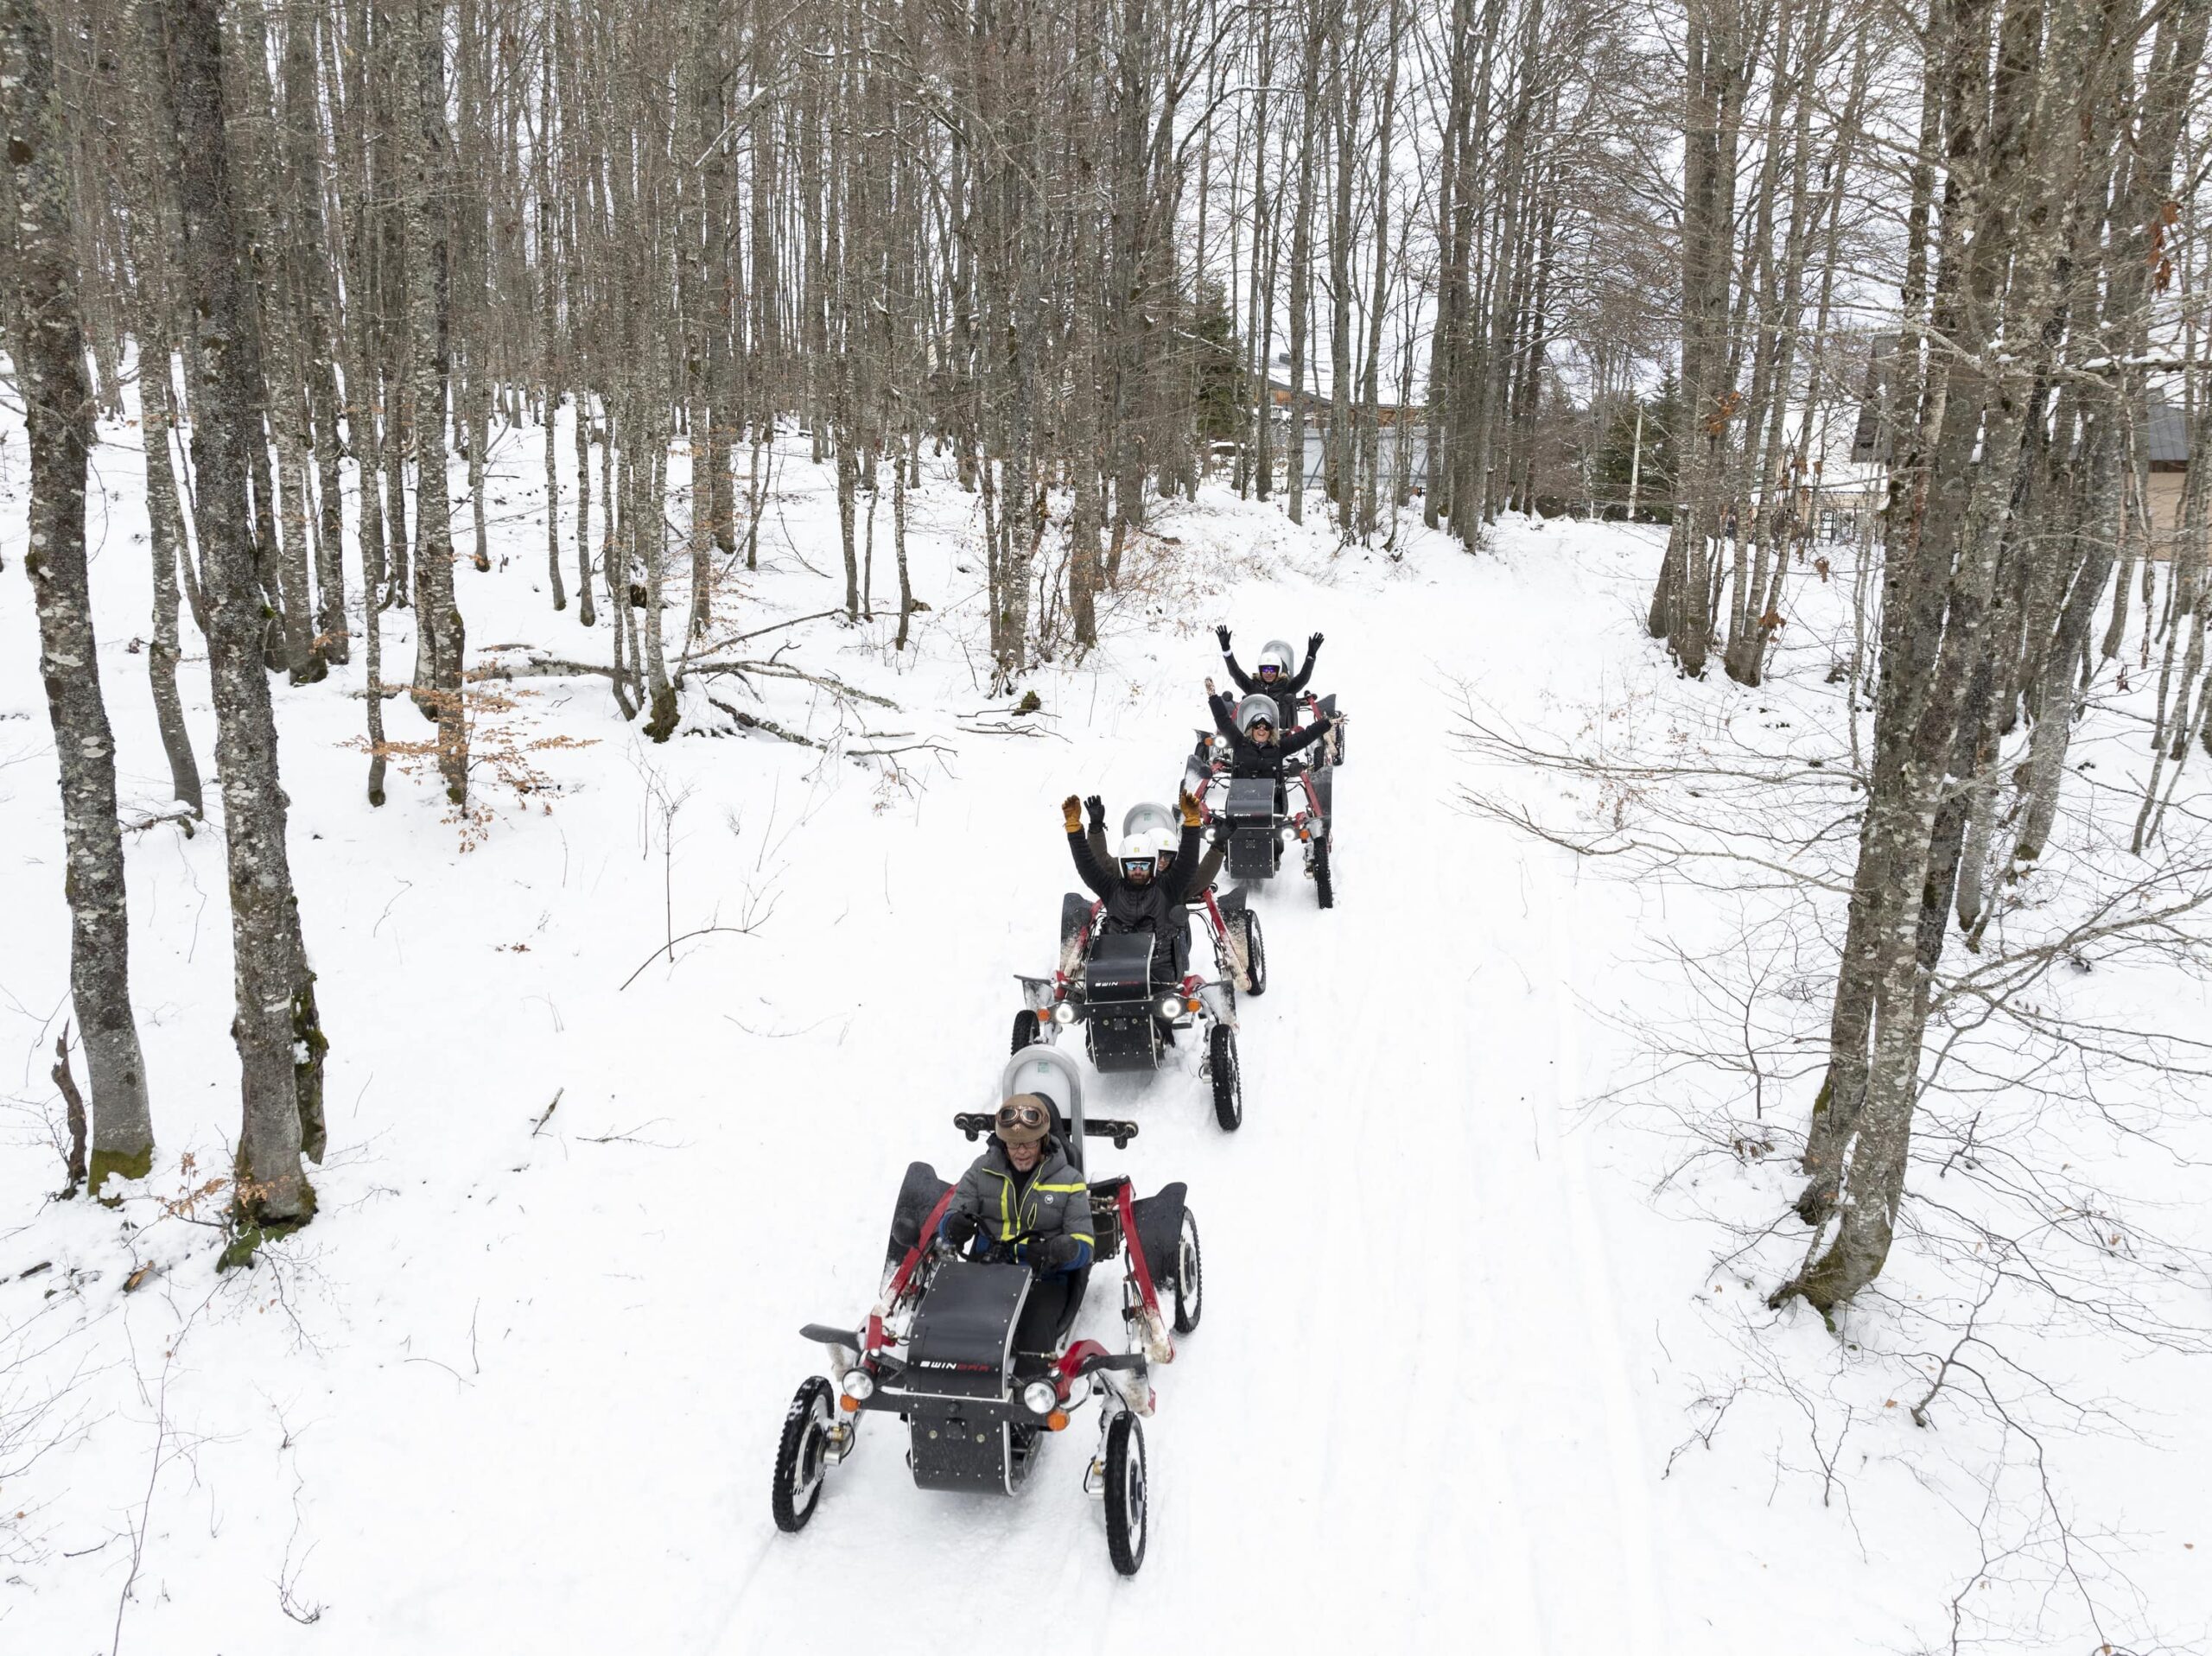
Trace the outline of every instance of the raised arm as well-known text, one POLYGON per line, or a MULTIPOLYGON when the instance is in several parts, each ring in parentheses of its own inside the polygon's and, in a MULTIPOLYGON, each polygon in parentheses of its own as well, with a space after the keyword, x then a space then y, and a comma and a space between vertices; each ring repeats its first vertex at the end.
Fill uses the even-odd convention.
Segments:
POLYGON ((1316 632, 1309 637, 1308 648, 1300 671, 1286 682, 1288 695, 1294 695, 1304 691, 1312 676, 1319 650, 1324 640, 1321 633, 1316 632))
POLYGON ((1226 671, 1242 692, 1249 694, 1254 689, 1254 682, 1236 663, 1230 647, 1230 632, 1225 625, 1217 625, 1216 631, 1226 671))
POLYGON ((1067 834, 1069 847, 1078 877, 1094 895, 1103 899, 1110 896, 1114 889, 1100 860, 1093 856, 1080 828, 1069 829, 1067 834))
POLYGON ((1088 796, 1085 802, 1089 822, 1085 842, 1095 861, 1103 869, 1111 866, 1115 860, 1105 832, 1103 802, 1098 795, 1088 796))
POLYGON ((1209 694, 1208 704, 1213 716, 1216 726, 1220 733, 1233 739, 1238 735, 1230 703, 1225 696, 1217 694, 1209 694))
POLYGON ((1334 720, 1327 715, 1320 715, 1313 724, 1301 728, 1279 740, 1276 750, 1281 757, 1287 757, 1317 740, 1331 728, 1334 720))
POLYGON ((1216 882, 1225 858, 1228 834, 1224 831, 1217 833, 1200 860, 1198 867, 1193 878, 1186 900, 1194 901, 1216 882))
POLYGON ((1204 885, 1197 880, 1201 860, 1201 809, 1198 801, 1186 790, 1178 796, 1183 820, 1175 866, 1179 884, 1174 898, 1178 903, 1189 902, 1204 885))

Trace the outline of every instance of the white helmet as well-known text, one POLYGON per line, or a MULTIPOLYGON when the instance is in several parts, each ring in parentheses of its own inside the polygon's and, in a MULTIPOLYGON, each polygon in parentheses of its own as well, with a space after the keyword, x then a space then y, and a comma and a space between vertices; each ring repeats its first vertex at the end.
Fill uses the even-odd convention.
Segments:
POLYGON ((1117 851, 1120 871, 1125 879, 1134 879, 1141 873, 1143 880, 1148 882, 1156 872, 1156 839, 1151 832, 1140 832, 1125 834, 1117 851))
POLYGON ((1286 640, 1271 639, 1264 645, 1255 661, 1255 673, 1272 667, 1283 675, 1291 673, 1294 657, 1293 646, 1286 640))
POLYGON ((1180 836, 1179 832, 1162 828, 1154 834, 1154 847, 1156 865, 1163 872, 1179 852, 1180 836))

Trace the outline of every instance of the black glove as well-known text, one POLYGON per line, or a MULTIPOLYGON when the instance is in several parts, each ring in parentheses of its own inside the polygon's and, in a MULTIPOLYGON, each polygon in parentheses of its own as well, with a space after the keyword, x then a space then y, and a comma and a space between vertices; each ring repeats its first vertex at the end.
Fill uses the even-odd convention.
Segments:
POLYGON ((948 1216, 942 1226, 942 1235, 957 1248, 965 1248, 974 1238, 977 1229, 977 1221, 973 1215, 963 1211, 956 1211, 948 1216))
POLYGON ((1029 1261, 1035 1271, 1041 1274, 1048 1274, 1068 1268, 1074 1263, 1079 1246, 1066 1235, 1055 1235, 1031 1244, 1027 1250, 1029 1261))
POLYGON ((1215 631, 1221 649, 1225 655, 1230 648, 1230 631, 1224 625, 1217 625, 1215 631))
POLYGON ((1308 658, 1319 649, 1324 641, 1324 635, 1318 631, 1309 635, 1308 646, 1308 658))
POLYGON ((1096 828, 1103 828, 1105 814, 1102 796, 1096 795, 1087 796, 1084 802, 1090 825, 1096 828))

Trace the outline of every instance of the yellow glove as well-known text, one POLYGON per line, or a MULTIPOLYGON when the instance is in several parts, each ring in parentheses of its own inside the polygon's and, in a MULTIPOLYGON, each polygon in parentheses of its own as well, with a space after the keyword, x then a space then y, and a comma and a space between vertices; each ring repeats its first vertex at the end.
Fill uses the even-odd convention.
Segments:
POLYGON ((1078 833, 1081 828, 1081 807, 1079 799, 1071 794, 1062 802, 1062 809, 1066 831, 1071 834, 1078 833))
POLYGON ((1202 809, 1198 799, 1185 790, 1179 792, 1178 803, 1180 809, 1184 824, 1187 827, 1198 827, 1202 820, 1202 809))

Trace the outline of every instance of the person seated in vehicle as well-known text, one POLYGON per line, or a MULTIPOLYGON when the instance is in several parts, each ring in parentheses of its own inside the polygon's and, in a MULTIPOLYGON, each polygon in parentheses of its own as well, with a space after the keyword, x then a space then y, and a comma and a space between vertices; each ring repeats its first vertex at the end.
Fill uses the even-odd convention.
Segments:
POLYGON ((1103 904, 1100 930, 1109 932, 1148 931, 1156 938, 1153 976, 1162 985, 1180 980, 1188 968, 1188 928, 1184 908, 1192 895, 1190 882, 1204 861, 1198 853, 1201 811, 1197 800, 1185 791, 1178 796, 1184 825, 1179 845, 1179 873, 1160 879, 1156 852, 1148 834, 1128 835, 1113 863, 1102 865, 1084 837, 1081 802, 1072 795, 1063 801, 1064 821, 1078 877, 1103 904))
POLYGON ((938 1234, 954 1249, 980 1259, 1001 1249, 1037 1274, 1014 1336, 1017 1352, 1048 1353, 1080 1287, 1080 1273, 1091 1263, 1095 1245, 1087 1184, 1052 1131, 1054 1117, 1051 1103, 1039 1094, 1020 1094, 1007 1098, 997 1110, 992 1139, 956 1185, 938 1234))
MULTIPOLYGON (((1113 861, 1106 833, 1104 808, 1101 796, 1092 795, 1084 800, 1089 822, 1084 841, 1094 860, 1103 869, 1113 861)), ((1217 833, 1201 858, 1196 875, 1190 879, 1188 902, 1197 902, 1216 882, 1226 854, 1226 836, 1217 833)), ((1176 864, 1179 854, 1179 836, 1162 829, 1155 838, 1155 879, 1164 879, 1176 864)))
POLYGON ((1310 681, 1324 635, 1317 631, 1310 636, 1304 665, 1294 674, 1291 674, 1287 647, 1273 642, 1263 649, 1256 661, 1255 674, 1248 676, 1238 665, 1230 649, 1230 631, 1224 625, 1215 628, 1227 670, 1233 682, 1246 694, 1261 693, 1278 699, 1279 705, 1303 692, 1310 681))
POLYGON ((1205 682, 1209 703, 1217 729, 1230 744, 1230 771, 1233 777, 1272 779, 1276 783, 1279 801, 1283 797, 1284 762, 1325 735, 1336 721, 1326 714, 1317 718, 1314 723, 1281 734, 1263 707, 1245 710, 1235 709, 1210 677, 1205 682))

